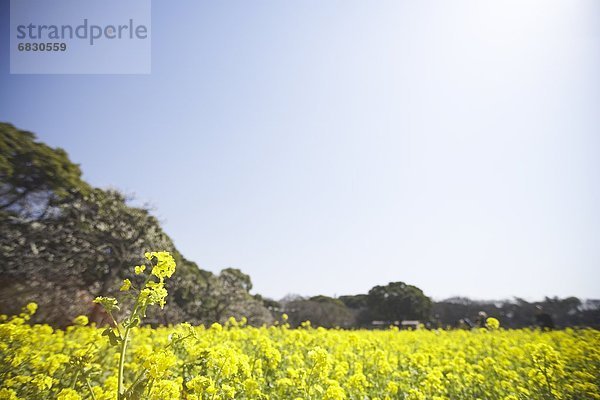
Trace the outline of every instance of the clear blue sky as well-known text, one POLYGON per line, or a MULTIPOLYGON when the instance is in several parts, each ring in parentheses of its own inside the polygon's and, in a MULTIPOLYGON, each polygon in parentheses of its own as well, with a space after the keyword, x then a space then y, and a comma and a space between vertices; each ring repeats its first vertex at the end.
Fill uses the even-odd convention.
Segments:
POLYGON ((181 252, 204 268, 217 271, 225 267, 238 267, 251 275, 257 292, 277 299, 287 293, 339 295, 366 292, 374 285, 401 280, 418 286, 436 299, 457 295, 487 298, 562 296, 600 297, 600 2, 595 0, 493 1, 360 1, 356 0, 258 1, 188 1, 153 1, 152 74, 135 76, 60 76, 8 75, 8 1, 1 1, 0 119, 36 133, 42 141, 64 148, 83 169, 85 179, 97 186, 119 188, 151 203, 181 252))

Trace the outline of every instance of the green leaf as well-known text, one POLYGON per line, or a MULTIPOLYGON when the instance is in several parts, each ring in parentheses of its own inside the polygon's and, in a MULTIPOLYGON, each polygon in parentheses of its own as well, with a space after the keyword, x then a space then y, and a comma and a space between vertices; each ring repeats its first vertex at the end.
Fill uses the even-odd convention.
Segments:
POLYGON ((120 339, 114 332, 112 328, 108 327, 110 328, 106 328, 102 333, 102 336, 108 336, 109 340, 111 346, 115 346, 119 345, 120 339))

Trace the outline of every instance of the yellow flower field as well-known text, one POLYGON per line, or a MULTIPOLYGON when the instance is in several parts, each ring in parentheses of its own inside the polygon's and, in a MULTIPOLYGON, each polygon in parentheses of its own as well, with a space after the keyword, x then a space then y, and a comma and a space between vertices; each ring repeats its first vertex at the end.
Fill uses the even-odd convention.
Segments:
MULTIPOLYGON (((461 399, 600 399, 600 332, 592 330, 571 330, 547 332, 524 330, 432 331, 364 330, 354 331, 315 329, 308 324, 298 329, 291 329, 284 323, 278 326, 254 328, 232 320, 223 326, 215 324, 210 327, 182 325, 156 328, 142 327, 133 328, 124 367, 125 379, 131 389, 121 398, 138 399, 461 399)), ((46 325, 29 325, 27 321, 36 308, 31 306, 19 316, 3 319, 0 329, 0 399, 117 399, 119 350, 99 328, 87 325, 87 317, 77 318, 76 325, 64 330, 54 330, 46 325)))
POLYGON ((112 312, 122 311, 118 300, 111 297, 98 297, 93 301, 102 306, 114 322, 113 326, 99 328, 90 324, 86 316, 78 316, 67 330, 55 330, 47 325, 30 325, 30 319, 37 309, 36 303, 29 303, 18 317, 0 316, 0 399, 57 399, 62 400, 91 399, 95 400, 180 399, 199 400, 242 399, 324 399, 328 400, 401 399, 419 400, 466 399, 518 400, 523 399, 600 399, 600 332, 589 329, 546 332, 526 330, 503 331, 497 318, 488 318, 487 327, 472 331, 400 331, 396 328, 374 331, 313 328, 307 321, 299 329, 290 329, 285 313, 277 326, 254 328, 232 318, 224 326, 215 323, 208 327, 185 324, 155 328, 140 325, 149 306, 164 307, 167 294, 164 281, 175 273, 175 262, 169 252, 147 252, 145 256, 149 267, 146 275, 146 264, 134 267, 135 275, 145 280, 139 286, 126 279, 120 289, 136 299, 131 312, 118 324, 112 312))

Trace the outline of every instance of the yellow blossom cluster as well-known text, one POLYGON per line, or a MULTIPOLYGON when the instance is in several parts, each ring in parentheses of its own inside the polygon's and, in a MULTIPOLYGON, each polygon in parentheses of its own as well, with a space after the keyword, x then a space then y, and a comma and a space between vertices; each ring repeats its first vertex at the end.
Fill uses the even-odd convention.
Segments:
MULTIPOLYGON (((590 329, 553 331, 486 329, 471 331, 399 331, 395 329, 373 331, 312 328, 309 323, 298 329, 291 329, 284 321, 278 326, 254 328, 232 318, 227 324, 195 327, 185 324, 168 327, 134 327, 125 361, 126 381, 134 383, 127 398, 205 400, 244 399, 415 400, 487 399, 491 400, 600 399, 600 332, 590 329)), ((17 317, 0 316, 0 399, 81 399, 116 400, 118 383, 116 365, 119 348, 111 345, 100 329, 79 316, 74 326, 57 331, 46 325, 31 325, 29 319, 36 309, 30 305, 17 317)))
POLYGON ((170 278, 174 273, 176 268, 176 264, 174 259, 169 252, 161 251, 159 252, 145 252, 145 258, 149 261, 154 261, 155 263, 151 272, 152 274, 160 279, 162 283, 165 277, 170 278))

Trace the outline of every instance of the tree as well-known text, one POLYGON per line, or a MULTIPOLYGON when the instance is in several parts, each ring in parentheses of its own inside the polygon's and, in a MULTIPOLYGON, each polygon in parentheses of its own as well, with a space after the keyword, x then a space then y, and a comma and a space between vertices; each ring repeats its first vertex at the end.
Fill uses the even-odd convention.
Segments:
POLYGON ((353 314, 345 305, 342 301, 327 296, 319 295, 308 299, 300 298, 295 298, 290 301, 284 302, 284 310, 288 315, 290 325, 295 327, 300 325, 303 321, 310 321, 313 326, 319 326, 328 328, 341 327, 347 328, 353 326, 355 322, 353 314))
POLYGON ((200 310, 202 321, 216 321, 223 322, 230 317, 234 317, 238 319, 245 316, 250 324, 259 325, 263 323, 270 323, 272 319, 271 315, 262 302, 255 298, 249 293, 252 288, 252 283, 250 277, 239 269, 233 268, 225 268, 218 275, 214 275, 208 279, 202 298, 205 299, 200 310))
MULTIPOLYGON (((53 211, 37 221, 15 217, 2 217, 0 245, 4 258, 0 271, 4 278, 2 287, 23 286, 23 295, 35 296, 36 300, 44 303, 49 285, 55 295, 62 292, 73 296, 76 292, 85 293, 90 297, 117 291, 121 280, 131 275, 131 266, 139 264, 145 251, 159 249, 178 254, 171 240, 162 230, 159 223, 147 209, 127 206, 125 197, 117 191, 95 189, 85 196, 72 196, 53 206, 53 211)), ((47 309, 55 313, 50 319, 63 319, 72 317, 64 312, 66 302, 56 299, 63 304, 48 304, 47 309)), ((185 271, 185 263, 180 269, 185 271)), ((92 313, 92 319, 98 316, 92 313)))
POLYGON ((368 296, 365 294, 359 294, 357 295, 350 295, 340 296, 339 300, 343 302, 353 315, 354 321, 354 326, 366 327, 370 327, 372 320, 371 316, 369 312, 367 300, 368 296))
POLYGON ((368 307, 367 300, 367 295, 363 294, 358 295, 350 295, 340 296, 339 299, 341 301, 349 308, 354 309, 360 309, 368 307))
POLYGON ((586 310, 585 303, 575 297, 570 297, 562 299, 556 297, 552 298, 546 297, 543 301, 531 302, 517 297, 511 300, 489 301, 478 301, 465 298, 451 298, 435 303, 433 307, 434 314, 443 326, 457 326, 457 322, 461 319, 476 320, 478 312, 483 311, 489 316, 493 316, 499 319, 504 328, 519 328, 536 326, 536 316, 541 312, 550 315, 557 327, 578 326, 588 326, 597 327, 600 323, 600 318, 589 318, 593 313, 586 310))
POLYGON ((367 296, 367 302, 370 313, 373 319, 388 321, 417 320, 427 320, 429 317, 432 303, 430 298, 424 295, 421 289, 403 282, 392 282, 385 286, 376 286, 371 289, 367 296))
POLYGON ((65 198, 75 192, 86 194, 91 190, 90 186, 81 179, 81 172, 78 166, 70 161, 66 152, 59 148, 52 148, 37 141, 33 133, 20 130, 8 123, 0 123, 0 212, 10 211, 14 213, 30 217, 38 217, 44 214, 50 204, 54 201, 65 198))

